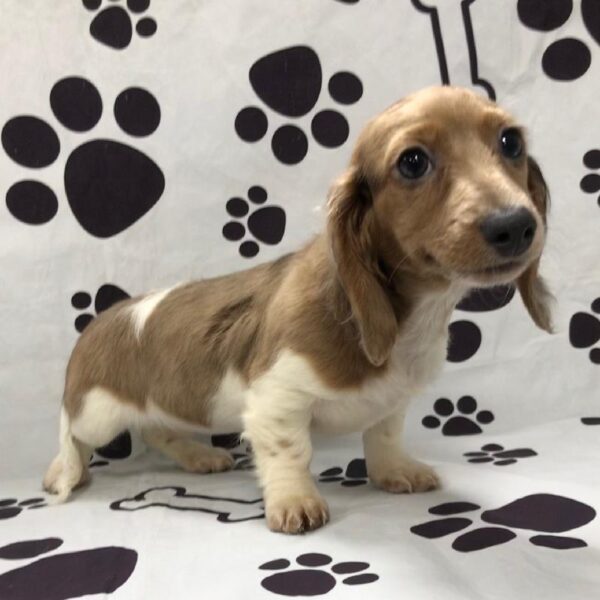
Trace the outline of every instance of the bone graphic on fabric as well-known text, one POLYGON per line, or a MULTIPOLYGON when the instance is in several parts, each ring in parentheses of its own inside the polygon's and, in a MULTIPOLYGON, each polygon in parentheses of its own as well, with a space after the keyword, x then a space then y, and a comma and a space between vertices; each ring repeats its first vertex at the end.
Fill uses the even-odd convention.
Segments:
POLYGON ((492 100, 496 100, 496 92, 491 83, 479 75, 478 59, 471 16, 471 5, 477 0, 412 0, 413 5, 420 11, 428 15, 431 20, 432 30, 434 36, 440 71, 440 77, 443 84, 478 88, 492 100), (468 57, 469 70, 465 70, 463 57, 468 57), (450 56, 448 52, 451 47, 454 53, 450 56))
POLYGON ((160 507, 180 511, 195 511, 217 515, 217 521, 224 523, 232 523, 264 518, 264 507, 261 498, 247 500, 238 498, 232 498, 188 493, 184 487, 174 486, 161 486, 147 489, 130 498, 125 498, 111 503, 110 508, 114 510, 135 511, 155 507, 160 507))

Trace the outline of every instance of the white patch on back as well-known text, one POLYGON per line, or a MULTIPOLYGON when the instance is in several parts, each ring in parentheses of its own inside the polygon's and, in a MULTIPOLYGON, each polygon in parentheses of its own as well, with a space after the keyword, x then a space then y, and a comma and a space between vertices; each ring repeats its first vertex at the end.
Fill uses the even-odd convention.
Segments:
POLYGON ((139 339, 147 320, 158 305, 175 287, 172 287, 167 289, 152 293, 143 298, 131 307, 132 319, 136 337, 139 339))

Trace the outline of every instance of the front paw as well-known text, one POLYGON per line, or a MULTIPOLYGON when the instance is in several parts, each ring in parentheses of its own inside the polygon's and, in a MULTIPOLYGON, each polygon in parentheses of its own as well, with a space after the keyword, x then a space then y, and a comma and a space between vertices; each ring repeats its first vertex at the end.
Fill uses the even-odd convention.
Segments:
POLYGON ((421 462, 411 459, 403 459, 385 467, 369 469, 369 476, 373 484, 379 488, 392 493, 407 493, 424 492, 436 489, 441 486, 439 479, 433 468, 421 462))
POLYGON ((292 495, 274 498, 268 498, 266 502, 266 512, 267 524, 272 531, 293 534, 297 534, 316 529, 326 524, 329 519, 329 509, 322 497, 316 494, 308 495, 292 495))

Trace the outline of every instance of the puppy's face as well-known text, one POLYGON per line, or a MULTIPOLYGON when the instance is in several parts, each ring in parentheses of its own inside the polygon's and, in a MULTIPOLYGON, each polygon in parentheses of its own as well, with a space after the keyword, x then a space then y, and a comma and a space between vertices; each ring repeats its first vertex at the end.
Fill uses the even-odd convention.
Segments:
POLYGON ((492 103, 466 90, 446 87, 426 90, 408 98, 388 109, 369 124, 359 139, 355 159, 371 191, 374 215, 378 228, 386 233, 398 247, 400 260, 420 270, 477 286, 493 285, 516 280, 541 254, 545 237, 546 188, 537 166, 528 156, 523 130, 510 115, 492 103))

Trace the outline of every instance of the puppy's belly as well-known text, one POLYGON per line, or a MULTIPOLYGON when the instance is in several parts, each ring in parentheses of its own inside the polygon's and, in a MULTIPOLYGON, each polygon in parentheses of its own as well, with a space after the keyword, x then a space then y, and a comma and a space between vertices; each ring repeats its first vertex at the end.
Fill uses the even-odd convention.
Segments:
POLYGON ((376 401, 363 398, 354 398, 330 400, 318 400, 313 407, 313 416, 312 427, 317 431, 332 434, 343 434, 363 431, 377 423, 408 401, 399 394, 395 398, 376 401))

